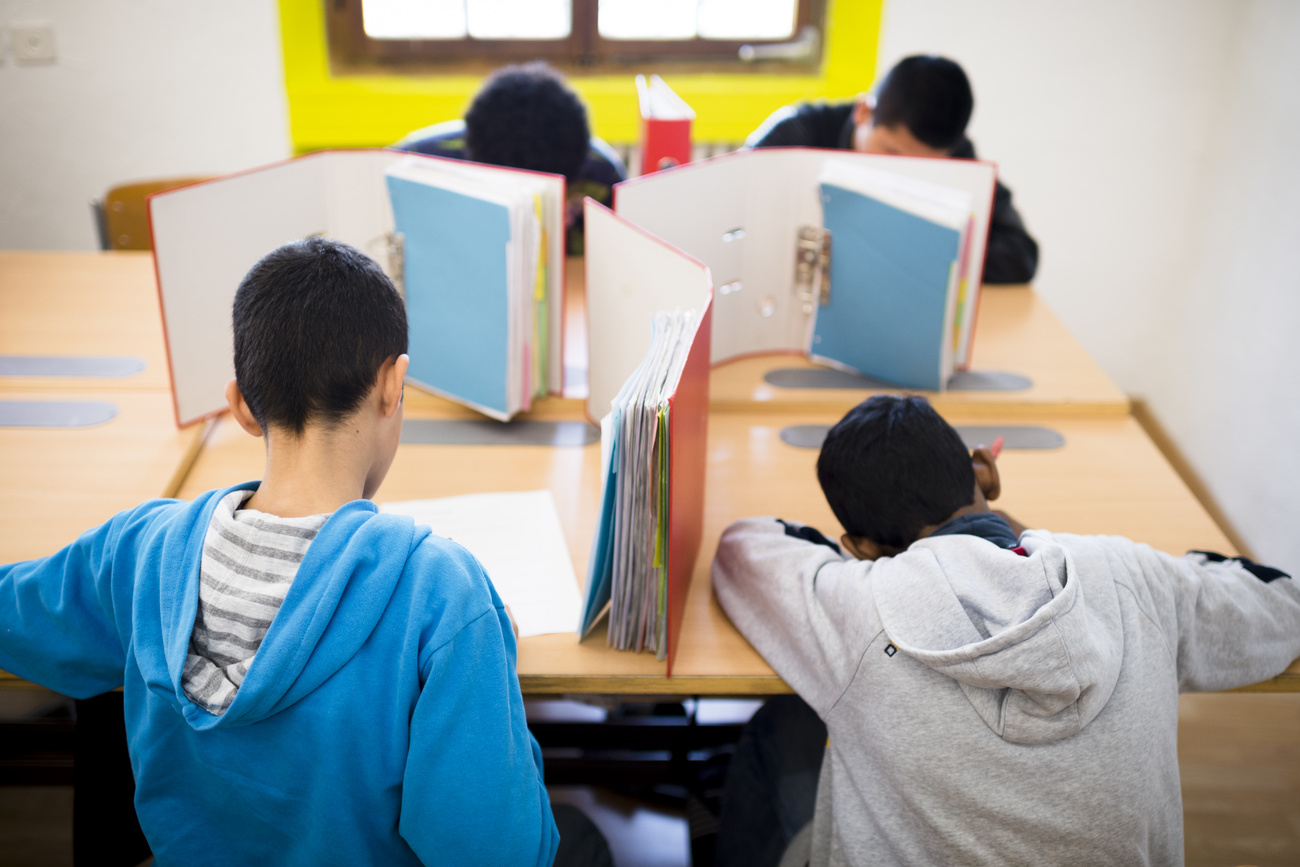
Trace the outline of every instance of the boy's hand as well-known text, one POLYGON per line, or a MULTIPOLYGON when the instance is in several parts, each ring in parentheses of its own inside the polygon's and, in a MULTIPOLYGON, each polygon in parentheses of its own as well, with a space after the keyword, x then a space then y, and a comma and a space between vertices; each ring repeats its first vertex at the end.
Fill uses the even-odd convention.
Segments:
POLYGON ((1003 510, 992 510, 994 514, 999 516, 1006 520, 1017 537, 1023 534, 1028 528, 1019 522, 1003 510))
POLYGON ((506 613, 512 629, 512 630, 517 643, 519 639, 519 631, 509 606, 503 603, 503 607, 506 613))

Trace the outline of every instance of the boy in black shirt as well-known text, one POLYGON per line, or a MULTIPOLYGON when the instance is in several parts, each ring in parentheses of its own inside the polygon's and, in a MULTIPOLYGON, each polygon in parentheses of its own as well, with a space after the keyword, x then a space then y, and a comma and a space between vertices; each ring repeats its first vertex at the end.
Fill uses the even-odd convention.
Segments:
MULTIPOLYGON (((965 132, 973 107, 973 96, 968 79, 958 63, 936 56, 911 56, 897 63, 874 91, 851 102, 804 104, 784 107, 771 115, 746 143, 751 147, 790 146, 850 149, 862 152, 973 159, 977 156, 965 132)), ((1011 193, 1002 183, 997 183, 983 275, 985 284, 1029 283, 1035 274, 1039 250, 1011 203, 1011 193)))

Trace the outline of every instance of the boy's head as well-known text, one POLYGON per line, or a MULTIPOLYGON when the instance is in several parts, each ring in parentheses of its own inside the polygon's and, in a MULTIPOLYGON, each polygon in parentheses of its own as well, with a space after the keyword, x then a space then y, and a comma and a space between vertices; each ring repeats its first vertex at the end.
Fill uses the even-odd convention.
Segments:
POLYGON ((946 157, 962 140, 973 108, 973 96, 969 82, 962 68, 955 61, 932 55, 918 55, 905 58, 893 67, 871 95, 862 97, 854 107, 853 149, 864 152, 946 157))
POLYGON ((499 69, 490 76, 475 97, 465 116, 466 151, 470 159, 484 163, 561 174, 573 179, 581 168, 588 154, 590 134, 585 108, 560 74, 546 64, 538 62, 499 69))
POLYGON ((856 406, 828 432, 817 462, 818 479, 831 508, 846 532, 845 543, 851 552, 864 559, 898 553, 962 511, 987 511, 986 499, 996 499, 1001 489, 992 455, 982 447, 971 456, 956 431, 938 415, 924 398, 880 395, 871 398, 856 406))
POLYGON ((280 431, 299 438, 310 425, 335 426, 356 412, 374 389, 382 370, 407 352, 407 323, 404 303, 392 282, 371 258, 346 244, 315 237, 282 245, 253 266, 238 287, 233 307, 235 386, 262 431, 280 431))

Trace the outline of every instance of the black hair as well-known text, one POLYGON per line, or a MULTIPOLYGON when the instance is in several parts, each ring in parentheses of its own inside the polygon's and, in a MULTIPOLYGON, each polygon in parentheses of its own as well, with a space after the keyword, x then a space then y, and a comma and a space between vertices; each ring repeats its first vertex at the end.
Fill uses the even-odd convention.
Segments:
POLYGON ((265 432, 271 425, 299 436, 310 422, 337 423, 357 409, 374 386, 383 363, 407 351, 407 320, 403 301, 396 288, 374 260, 349 245, 316 237, 284 244, 254 265, 240 283, 233 304, 234 363, 237 383, 250 410, 265 432))
POLYGON ((924 398, 881 395, 868 399, 849 411, 827 434, 817 462, 818 479, 831 509, 847 533, 902 550, 911 544, 923 527, 940 523, 961 508, 974 502, 975 477, 970 455, 956 431, 940 417, 924 398))
POLYGON ((587 157, 590 135, 586 110, 560 74, 543 62, 499 68, 486 81, 475 97, 465 116, 466 155, 472 160, 497 165, 562 174, 571 179, 576 177, 587 157))
POLYGON ((952 150, 962 139, 973 109, 973 96, 968 77, 957 63, 946 58, 930 55, 916 55, 902 59, 890 70, 877 88, 873 124, 888 127, 905 126, 917 140, 933 148, 952 150))

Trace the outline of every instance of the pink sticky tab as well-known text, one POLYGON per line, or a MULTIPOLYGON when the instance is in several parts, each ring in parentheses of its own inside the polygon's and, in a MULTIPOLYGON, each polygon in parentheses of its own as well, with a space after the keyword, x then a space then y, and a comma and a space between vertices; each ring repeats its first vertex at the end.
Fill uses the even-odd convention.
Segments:
POLYGON ((1003 449, 1004 443, 1004 437, 998 435, 994 440, 990 448, 990 452, 995 459, 998 457, 1003 449))

